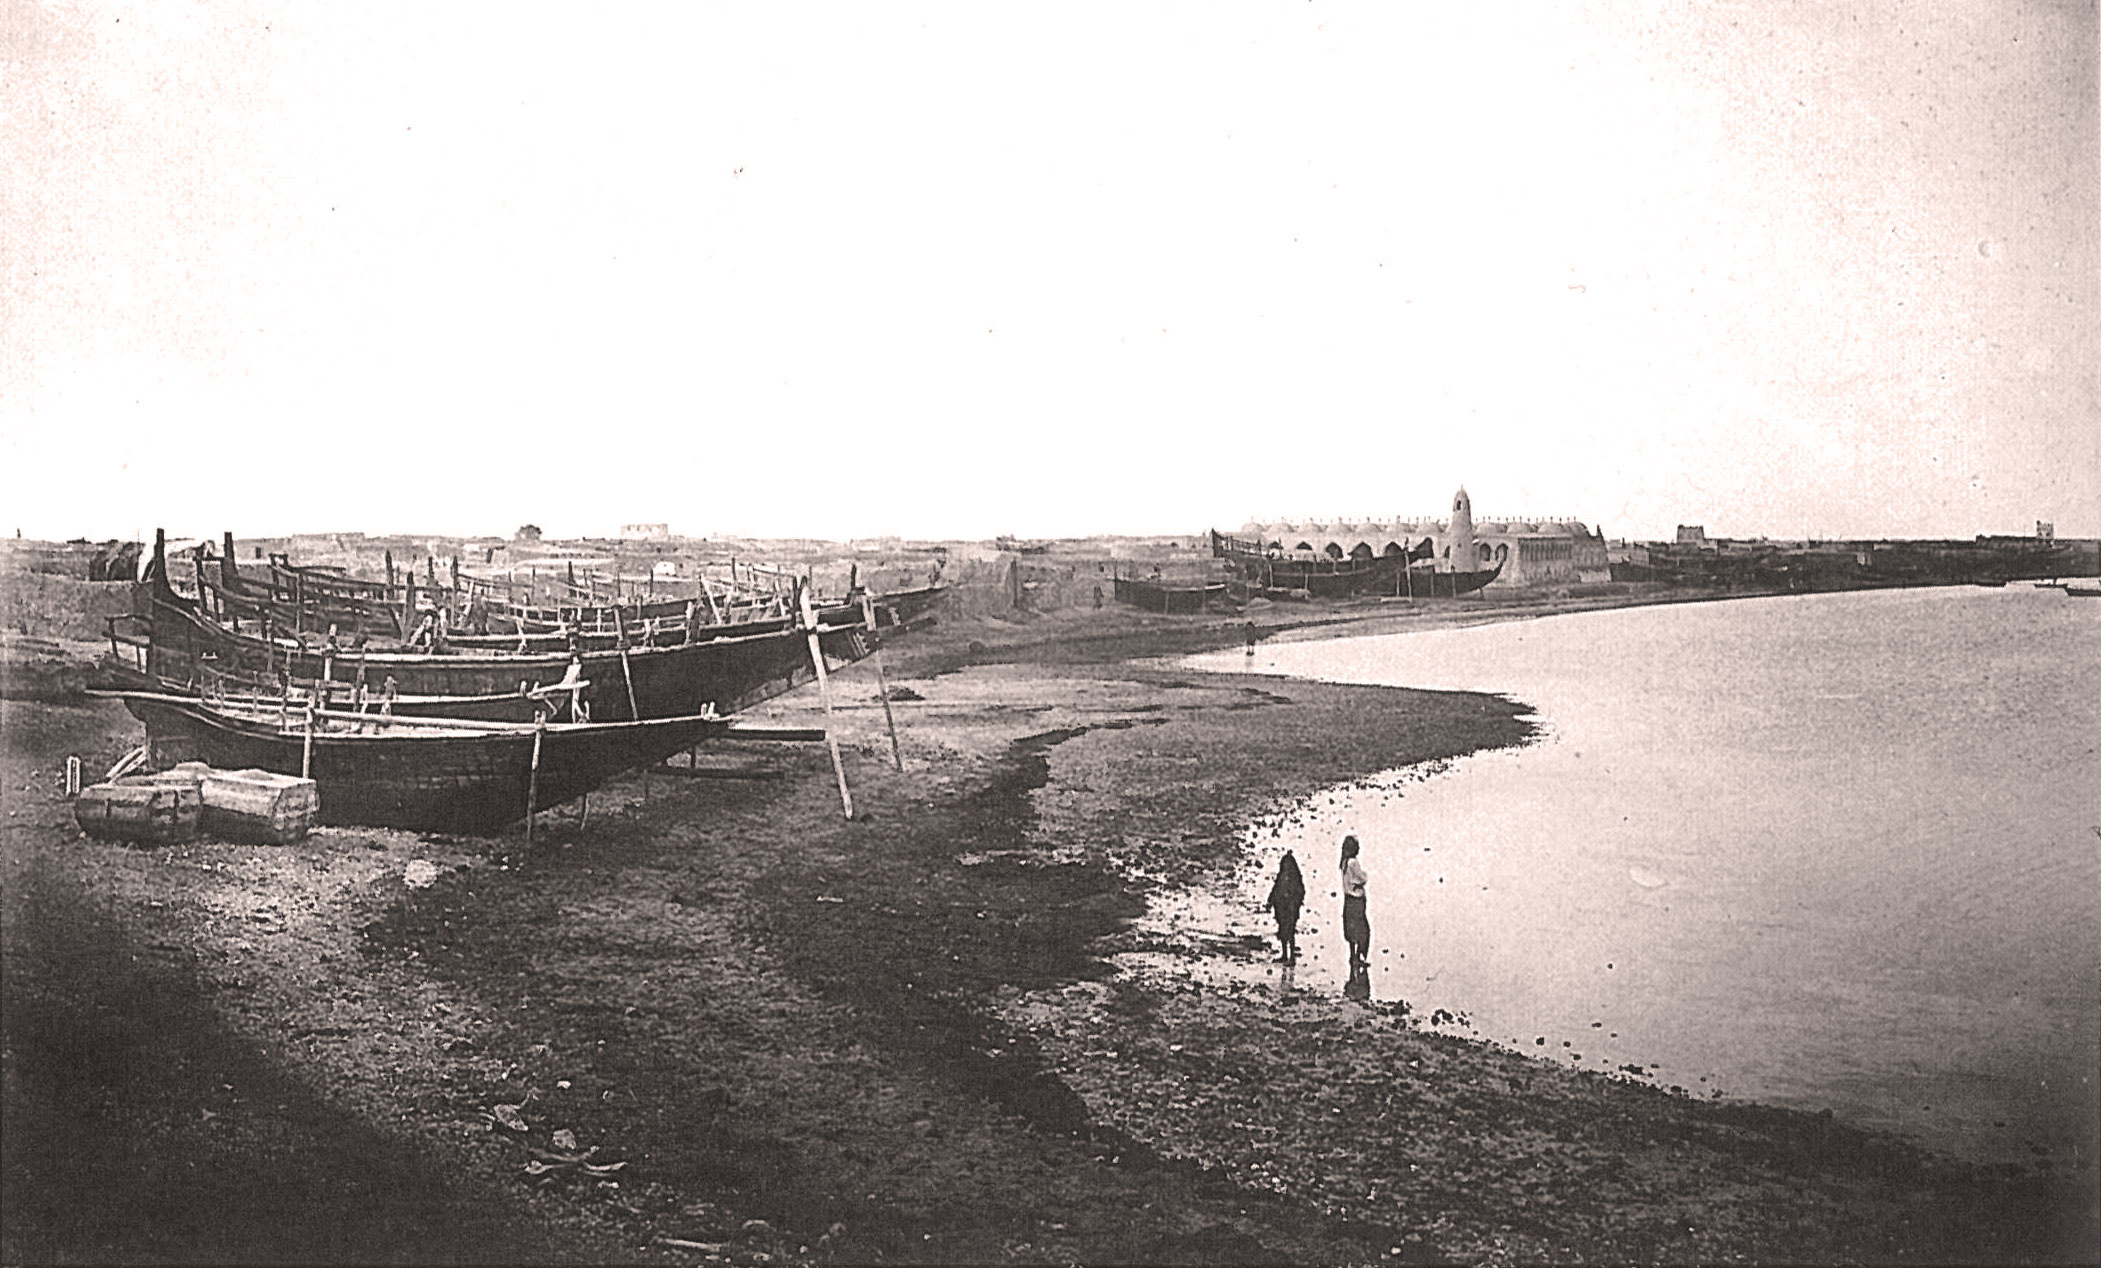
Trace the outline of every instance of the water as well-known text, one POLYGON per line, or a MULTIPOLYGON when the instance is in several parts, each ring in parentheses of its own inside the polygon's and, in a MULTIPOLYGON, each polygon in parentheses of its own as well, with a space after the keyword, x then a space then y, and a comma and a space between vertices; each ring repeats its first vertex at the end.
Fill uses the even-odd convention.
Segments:
MULTIPOLYGON (((2096 1146, 2101 1020, 2101 603, 2014 587, 1887 591, 1625 609, 1448 630, 1262 647, 1253 669, 1333 680, 1500 692, 1536 708, 1546 731, 1537 744, 1333 790, 1256 834, 1263 892, 1281 845, 1297 848, 1328 954, 1298 973, 1301 985, 1340 962, 1339 919, 1329 910, 1340 834, 1362 837, 1371 876, 1375 994, 1464 1014, 1481 1037, 1596 1070, 1635 1068, 1662 1086, 1834 1112, 1969 1157, 2091 1166, 2096 1146)), ((1248 668, 1238 651, 1193 659, 1204 669, 1248 668)))

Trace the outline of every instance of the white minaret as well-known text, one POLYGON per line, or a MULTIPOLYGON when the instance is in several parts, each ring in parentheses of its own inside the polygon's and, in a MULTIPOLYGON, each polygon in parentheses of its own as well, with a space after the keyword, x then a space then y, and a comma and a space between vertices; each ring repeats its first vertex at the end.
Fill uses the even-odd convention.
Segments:
POLYGON ((1457 572, 1470 572, 1478 569, 1478 552, 1475 540, 1469 495, 1462 485, 1454 496, 1449 534, 1450 538, 1450 567, 1457 572))

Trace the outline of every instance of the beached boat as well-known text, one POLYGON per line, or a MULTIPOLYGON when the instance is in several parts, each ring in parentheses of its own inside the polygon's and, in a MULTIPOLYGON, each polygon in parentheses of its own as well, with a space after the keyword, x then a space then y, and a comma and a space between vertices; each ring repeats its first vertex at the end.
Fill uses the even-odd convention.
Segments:
MULTIPOLYGON (((621 578, 604 579, 589 573, 579 581, 571 566, 560 575, 530 576, 522 583, 516 578, 483 577, 452 567, 451 574, 457 597, 455 608, 462 627, 493 634, 544 634, 574 631, 607 632, 624 620, 638 626, 646 621, 732 624, 793 614, 802 582, 792 571, 731 559, 727 578, 701 575, 686 583, 698 591, 689 598, 624 590, 621 578)), ((858 601, 857 591, 847 601, 858 601)))
MULTIPOLYGON (((197 585, 213 592, 213 600, 256 617, 266 614, 285 630, 325 630, 333 625, 346 637, 356 633, 379 639, 413 637, 420 618, 442 608, 452 616, 455 627, 465 625, 470 612, 500 633, 561 633, 573 630, 607 631, 623 621, 639 627, 645 620, 679 620, 708 607, 700 601, 639 594, 596 596, 595 591, 557 578, 538 579, 537 585, 558 587, 575 601, 544 609, 519 605, 514 587, 503 581, 463 574, 454 560, 442 578, 433 559, 427 577, 419 582, 414 567, 397 571, 389 555, 386 580, 355 578, 336 565, 296 565, 283 553, 271 553, 266 566, 255 573, 240 569, 233 534, 227 532, 215 567, 207 568, 204 554, 197 558, 197 585)), ((728 598, 720 597, 715 607, 727 620, 728 598)), ((776 613, 787 610, 778 600, 772 606, 776 613)))
POLYGON ((1113 596, 1118 602, 1133 605, 1148 611, 1170 614, 1192 614, 1202 612, 1211 601, 1225 599, 1227 583, 1223 581, 1170 581, 1157 578, 1137 578, 1118 575, 1112 578, 1113 596))
MULTIPOLYGON (((579 676, 546 686, 488 695, 439 695, 405 694, 355 680, 298 680, 219 672, 215 662, 193 666, 187 676, 165 678, 146 671, 142 660, 130 660, 116 653, 98 662, 90 676, 88 686, 106 691, 146 691, 198 699, 207 705, 277 713, 289 717, 303 710, 310 701, 323 708, 378 718, 393 716, 440 717, 479 721, 530 722, 544 715, 551 721, 588 721, 588 706, 582 702, 588 683, 579 676)), ((147 642, 124 640, 143 650, 147 642)))
POLYGON ((686 630, 698 624, 689 603, 670 619, 635 619, 631 613, 579 614, 574 622, 557 625, 542 633, 485 633, 478 630, 504 628, 507 622, 486 620, 472 607, 456 624, 450 608, 423 608, 411 624, 408 638, 395 636, 399 623, 388 623, 385 612, 281 601, 260 595, 252 588, 235 588, 203 569, 198 574, 199 606, 209 618, 229 627, 283 635, 296 639, 304 636, 324 638, 332 630, 342 645, 363 646, 375 651, 498 652, 566 652, 572 650, 615 650, 623 646, 664 646, 687 642, 686 630))
MULTIPOLYGON (((580 653, 444 654, 336 649, 238 633, 203 618, 182 606, 156 603, 145 671, 162 683, 198 685, 212 666, 263 682, 279 676, 297 682, 341 683, 368 696, 452 698, 434 707, 446 712, 484 713, 457 702, 480 700, 499 715, 507 715, 540 689, 560 687, 572 673, 584 683, 580 694, 592 717, 602 720, 691 714, 710 706, 725 714, 801 685, 814 676, 804 630, 788 626, 751 633, 721 633, 689 644, 580 653)), ((829 659, 856 662, 873 649, 875 636, 857 627, 819 629, 820 645, 829 659)))
MULTIPOLYGON (((404 608, 400 600, 377 597, 381 584, 354 582, 329 569, 291 567, 280 554, 272 557, 268 572, 260 577, 241 571, 236 562, 233 535, 227 532, 223 539, 223 551, 215 560, 201 543, 191 556, 189 576, 204 603, 230 620, 247 620, 289 631, 338 629, 345 639, 396 641, 403 637, 404 608)), ((155 552, 148 565, 149 575, 157 566, 164 576, 168 567, 163 534, 157 534, 155 552)))
POLYGON ((399 640, 411 636, 422 610, 453 605, 458 588, 457 579, 450 586, 437 581, 434 562, 430 579, 419 585, 413 566, 397 571, 390 553, 387 557, 385 580, 358 578, 336 565, 295 564, 285 553, 272 553, 258 574, 240 570, 233 534, 226 532, 216 570, 207 570, 200 554, 197 576, 199 590, 214 589, 217 598, 268 614, 287 630, 338 628, 344 635, 399 640))
MULTIPOLYGON (((505 716, 540 689, 558 687, 567 677, 584 680, 581 697, 591 718, 599 721, 692 715, 709 709, 728 714, 813 679, 806 628, 788 620, 685 630, 686 641, 674 646, 563 651, 434 653, 347 647, 313 634, 251 633, 213 618, 169 585, 164 547, 158 540, 148 579, 151 612, 143 672, 156 683, 196 692, 211 672, 252 680, 361 684, 367 696, 472 698, 505 716)), ((833 610, 836 619, 817 623, 820 648, 829 659, 847 664, 871 654, 878 640, 865 604, 833 610)))
POLYGON ((274 711, 216 707, 196 698, 149 692, 120 692, 128 709, 146 726, 151 762, 158 769, 194 759, 220 769, 256 769, 314 778, 320 792, 320 822, 460 833, 490 832, 589 792, 623 772, 650 765, 727 731, 729 723, 712 714, 613 722, 524 724, 474 723, 456 719, 383 718, 333 712, 300 713, 288 719, 274 711))
POLYGON ((681 623, 734 623, 784 614, 790 606, 785 602, 711 591, 691 599, 635 597, 629 600, 531 606, 470 589, 460 608, 460 629, 494 635, 559 635, 574 631, 608 635, 622 628, 635 629, 650 621, 666 625, 681 623))
POLYGON ((879 626, 911 627, 922 623, 929 618, 946 594, 947 588, 937 583, 921 587, 880 593, 871 596, 877 610, 879 626))
POLYGON ((1423 598, 1449 598, 1474 593, 1498 579, 1506 558, 1500 548, 1493 568, 1459 571, 1414 566, 1414 561, 1430 557, 1423 551, 1335 557, 1318 553, 1267 551, 1261 544, 1210 531, 1212 556, 1225 560, 1228 571, 1253 594, 1268 591, 1286 594, 1302 593, 1317 598, 1340 598, 1364 595, 1423 598))
MULTIPOLYGON (((748 564, 727 583, 703 579, 699 597, 675 598, 633 594, 541 608, 512 602, 503 582, 462 573, 455 565, 443 581, 434 565, 428 582, 418 587, 411 572, 402 584, 349 578, 330 566, 292 566, 282 554, 272 554, 268 581, 258 582, 237 568, 233 535, 227 532, 217 569, 197 561, 195 581, 202 607, 222 623, 291 635, 337 633, 340 641, 377 650, 438 651, 561 652, 675 645, 692 641, 686 631, 714 625, 746 626, 745 633, 793 624, 799 583, 794 574, 748 564)), ((877 628, 911 625, 939 598, 939 586, 873 597, 877 628)), ((861 611, 862 591, 856 586, 845 599, 817 604, 820 625, 851 626, 861 611)), ((587 597, 594 590, 561 581, 561 587, 587 597)))
POLYGON ((573 636, 608 647, 677 639, 684 626, 707 619, 697 600, 644 600, 554 609, 545 621, 518 616, 478 578, 465 583, 455 568, 449 582, 416 583, 412 568, 401 582, 354 579, 332 567, 292 565, 284 554, 272 554, 266 576, 252 577, 237 566, 233 535, 227 532, 216 570, 197 562, 196 579, 200 603, 220 621, 245 622, 290 634, 336 632, 343 641, 372 643, 389 650, 427 650, 442 621, 444 634, 462 650, 477 646, 495 650, 568 650, 573 636))

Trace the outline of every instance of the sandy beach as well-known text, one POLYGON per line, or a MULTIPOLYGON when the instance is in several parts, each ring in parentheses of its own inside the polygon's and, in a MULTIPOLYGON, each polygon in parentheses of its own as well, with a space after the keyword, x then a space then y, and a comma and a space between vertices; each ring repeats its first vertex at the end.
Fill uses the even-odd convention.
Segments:
MULTIPOLYGON (((1204 913, 1243 901, 1246 827, 1331 784, 1524 740, 1524 704, 1500 698, 1186 672, 1163 658, 1240 642, 1241 621, 1069 610, 1027 622, 951 621, 903 640, 883 656, 903 771, 895 768, 874 662, 837 676, 834 717, 857 814, 845 820, 824 747, 747 742, 702 753, 695 769, 641 774, 497 839, 328 828, 289 848, 213 842, 137 850, 81 839, 58 783, 65 756, 101 771, 141 730, 114 701, 4 702, 5 1206, 0 1255, 7 1263, 158 1260, 436 1262, 1984 1262, 2092 1260, 2096 1177, 1966 1164, 1811 1113, 1687 1097, 1633 1078, 1577 1071, 1482 1043, 1398 1000, 1280 987, 1270 940, 1224 931, 1204 913)), ((1543 605, 1268 607, 1256 615, 1263 637, 1296 638, 1528 615, 1543 605)), ((787 726, 823 720, 809 687, 757 712, 787 726)), ((1317 894, 1302 938, 1339 938, 1317 894)))

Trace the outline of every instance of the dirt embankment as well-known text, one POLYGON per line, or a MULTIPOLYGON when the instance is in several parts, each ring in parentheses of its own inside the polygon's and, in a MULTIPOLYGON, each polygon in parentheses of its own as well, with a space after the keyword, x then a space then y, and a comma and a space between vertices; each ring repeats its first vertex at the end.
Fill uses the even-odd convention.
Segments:
MULTIPOLYGON (((1560 1068, 1441 1033, 1394 1001, 1361 1002, 1204 971, 1268 952, 1214 925, 1138 919, 1191 890, 1229 894, 1246 823, 1332 782, 1518 739, 1518 705, 1492 698, 1187 674, 1127 660, 1237 639, 1238 624, 1075 614, 1070 620, 938 629, 888 655, 905 771, 894 771, 871 666, 840 676, 838 721, 858 815, 846 822, 821 748, 759 745, 708 755, 697 772, 636 777, 542 822, 534 844, 331 829, 283 850, 209 843, 144 852, 78 841, 52 775, 68 751, 100 761, 130 743, 136 725, 111 705, 5 704, 5 1201, 4 1259, 1276 1262, 1637 1259, 1926 1260, 2091 1256, 2075 1185, 1938 1161, 1817 1116, 1707 1103, 1560 1068)), ((808 692, 767 710, 788 723, 814 714, 808 692)))

